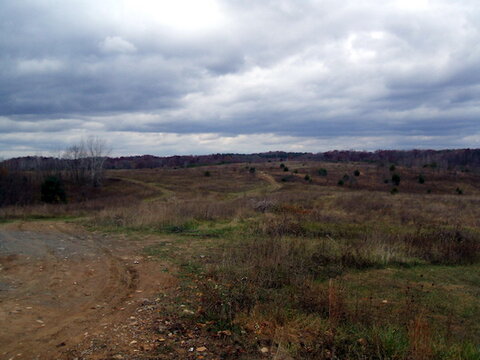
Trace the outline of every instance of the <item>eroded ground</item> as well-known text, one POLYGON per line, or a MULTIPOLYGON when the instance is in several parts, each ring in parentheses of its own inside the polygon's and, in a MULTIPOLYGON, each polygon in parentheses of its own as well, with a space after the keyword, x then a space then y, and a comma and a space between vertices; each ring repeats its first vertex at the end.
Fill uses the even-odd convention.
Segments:
POLYGON ((171 276, 167 265, 143 256, 141 250, 147 244, 158 240, 146 239, 136 240, 118 236, 106 236, 88 233, 72 225, 57 223, 35 223, 10 223, 0 227, 0 324, 0 359, 100 358, 120 358, 150 349, 149 339, 143 339, 141 349, 136 349, 135 328, 138 324, 136 319, 139 312, 153 310, 157 295, 175 286, 175 279, 171 276))

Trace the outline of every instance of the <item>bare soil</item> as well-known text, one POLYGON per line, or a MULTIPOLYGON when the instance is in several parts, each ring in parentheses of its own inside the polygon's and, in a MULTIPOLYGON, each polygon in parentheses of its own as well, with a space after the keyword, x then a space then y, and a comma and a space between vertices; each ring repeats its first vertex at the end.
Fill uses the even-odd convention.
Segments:
POLYGON ((158 242, 158 239, 149 238, 133 239, 123 236, 111 236, 89 233, 74 225, 54 222, 18 222, 0 226, 0 325, 0 359, 73 359, 130 358, 142 352, 148 352, 153 349, 155 339, 135 339, 141 313, 151 311, 158 302, 158 295, 176 287, 176 280, 168 264, 152 260, 142 254, 142 249, 150 243, 158 242))

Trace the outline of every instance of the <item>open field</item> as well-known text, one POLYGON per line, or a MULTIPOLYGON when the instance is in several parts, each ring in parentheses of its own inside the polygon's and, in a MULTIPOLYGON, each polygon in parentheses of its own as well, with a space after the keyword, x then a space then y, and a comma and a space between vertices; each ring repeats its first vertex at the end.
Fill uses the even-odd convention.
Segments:
POLYGON ((136 359, 262 359, 480 359, 480 175, 473 172, 450 171, 433 168, 393 168, 371 164, 299 162, 287 161, 171 169, 108 170, 104 188, 91 200, 63 204, 0 208, 0 268, 0 320, 11 323, 13 329, 0 334, 1 358, 27 358, 136 359), (33 249, 47 249, 43 254, 25 254, 11 244, 29 238, 33 249), (58 248, 82 255, 68 262, 58 248), (33 276, 41 265, 45 274, 33 276))

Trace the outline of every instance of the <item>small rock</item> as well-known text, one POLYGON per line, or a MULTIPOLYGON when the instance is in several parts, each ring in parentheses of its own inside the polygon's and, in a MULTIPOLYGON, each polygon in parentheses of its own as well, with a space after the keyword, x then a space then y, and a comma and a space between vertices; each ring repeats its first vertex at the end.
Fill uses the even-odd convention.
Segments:
POLYGON ((207 351, 207 348, 204 346, 200 346, 202 347, 199 347, 195 350, 198 352, 203 352, 207 351))
POLYGON ((269 352, 269 349, 266 347, 262 347, 260 350, 261 353, 265 354, 269 352))

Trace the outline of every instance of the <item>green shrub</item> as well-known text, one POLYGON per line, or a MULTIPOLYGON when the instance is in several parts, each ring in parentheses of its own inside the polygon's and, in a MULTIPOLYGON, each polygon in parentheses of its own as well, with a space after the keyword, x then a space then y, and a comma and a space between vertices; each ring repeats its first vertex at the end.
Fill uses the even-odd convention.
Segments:
POLYGON ((354 176, 358 177, 359 175, 360 177, 360 172, 358 169, 354 171, 354 176))
POLYGON ((420 184, 424 184, 425 183, 425 179, 423 175, 421 173, 418 177, 418 181, 420 184))
POLYGON ((401 180, 399 175, 395 173, 396 174, 393 174, 391 179, 393 184, 396 184, 394 185, 399 186, 400 182, 400 180, 401 180))
POLYGON ((60 178, 53 176, 48 176, 44 181, 41 186, 41 201, 48 203, 66 203, 66 195, 63 184, 60 178))
POLYGON ((327 176, 328 173, 326 169, 324 168, 322 168, 318 170, 318 174, 321 176, 327 176))

